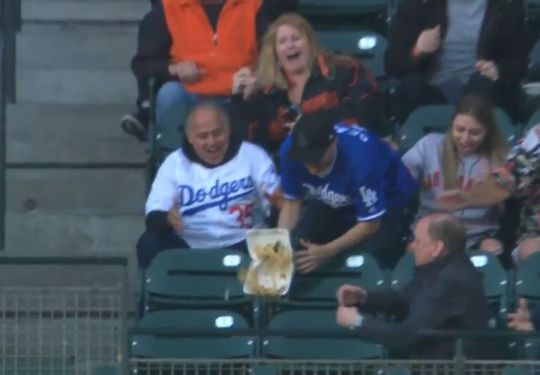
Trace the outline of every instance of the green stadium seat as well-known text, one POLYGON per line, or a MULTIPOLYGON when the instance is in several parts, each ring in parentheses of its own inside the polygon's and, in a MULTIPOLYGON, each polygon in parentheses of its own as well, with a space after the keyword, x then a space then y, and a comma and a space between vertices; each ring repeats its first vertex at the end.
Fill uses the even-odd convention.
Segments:
POLYGON ((184 127, 188 112, 188 108, 180 106, 170 109, 161 121, 155 123, 151 130, 150 141, 150 180, 152 179, 162 161, 173 151, 181 147, 184 137, 184 127))
POLYGON ((334 307, 336 303, 336 292, 339 287, 344 284, 352 284, 359 285, 368 290, 378 288, 384 285, 384 276, 373 257, 367 254, 363 254, 349 253, 349 254, 336 258, 317 271, 306 275, 298 274, 295 275, 288 297, 276 302, 280 305, 320 307, 324 308, 329 307, 334 307))
MULTIPOLYGON (((446 131, 451 122, 454 110, 454 106, 450 105, 431 105, 419 107, 411 113, 399 130, 400 148, 404 151, 406 151, 415 145, 416 142, 428 133, 437 132, 442 133, 446 131)), ((517 130, 507 114, 501 108, 495 108, 495 115, 498 128, 505 140, 511 145, 516 140, 517 130)))
POLYGON ((134 333, 130 338, 130 348, 131 356, 139 358, 182 358, 189 359, 204 358, 208 359, 247 358, 254 356, 256 345, 256 339, 247 332, 249 325, 245 319, 240 315, 230 311, 218 310, 177 310, 175 311, 159 311, 146 314, 138 323, 134 333), (235 335, 235 330, 240 333, 235 335))
POLYGON ((396 266, 392 272, 391 277, 390 284, 393 289, 400 289, 410 281, 413 279, 414 275, 415 262, 414 255, 410 253, 406 253, 398 262, 396 266))
POLYGON ((342 334, 348 330, 337 325, 335 319, 335 309, 325 311, 303 310, 282 312, 273 317, 269 323, 268 330, 268 336, 262 339, 263 344, 262 351, 263 356, 271 358, 300 359, 356 360, 360 359, 374 359, 383 357, 384 351, 382 346, 363 342, 355 338, 344 338, 342 334), (316 337, 305 337, 307 333, 311 333, 316 337))
POLYGON ((154 259, 145 273, 144 291, 145 309, 150 310, 184 307, 196 307, 200 308, 226 306, 239 308, 250 313, 252 299, 244 295, 243 286, 237 275, 240 269, 248 267, 250 260, 249 255, 239 251, 220 249, 179 249, 160 252, 154 259))
POLYGON ((519 266, 516 271, 516 295, 521 298, 540 301, 540 253, 534 253, 525 259, 519 266))
POLYGON ((535 44, 531 50, 529 54, 528 79, 530 81, 540 81, 540 39, 535 44))
POLYGON ((532 114, 527 123, 523 135, 525 136, 528 131, 535 125, 540 124, 540 109, 538 109, 532 114))
POLYGON ((502 328, 506 327, 507 304, 508 302, 508 275, 500 263, 497 257, 481 251, 474 251, 469 254, 471 261, 475 267, 482 275, 485 294, 492 314, 492 319, 490 323, 491 328, 502 328))
POLYGON ((324 0, 300 0, 300 8, 301 12, 306 14, 315 13, 321 13, 329 15, 357 13, 371 13, 386 12, 390 4, 388 0, 336 0, 332 1, 324 0))
POLYGON ((384 66, 384 53, 387 47, 387 39, 381 35, 374 32, 367 31, 345 30, 322 30, 317 32, 318 39, 325 48, 339 54, 346 54, 358 58, 371 72, 376 79, 382 79, 386 77, 384 66))

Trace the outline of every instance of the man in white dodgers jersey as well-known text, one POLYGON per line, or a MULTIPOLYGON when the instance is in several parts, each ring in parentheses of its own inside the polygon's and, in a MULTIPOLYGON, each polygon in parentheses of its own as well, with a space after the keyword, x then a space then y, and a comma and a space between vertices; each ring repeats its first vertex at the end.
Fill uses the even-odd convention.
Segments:
POLYGON ((368 130, 357 126, 347 127, 334 125, 334 116, 328 115, 304 115, 296 124, 291 135, 282 144, 280 151, 281 185, 285 199, 280 214, 278 226, 293 230, 293 243, 298 241, 303 250, 297 251, 296 262, 298 272, 311 272, 333 257, 360 244, 375 257, 382 268, 391 269, 401 255, 400 246, 404 233, 402 209, 407 206, 417 189, 417 184, 401 161, 400 155, 368 130), (300 218, 306 191, 313 198, 300 218), (380 233, 368 240, 376 232, 380 233))
POLYGON ((228 117, 219 104, 211 102, 203 102, 195 106, 188 118, 184 146, 169 155, 159 169, 146 202, 146 230, 139 240, 137 250, 140 268, 146 268, 159 251, 172 248, 226 248, 245 249, 246 229, 265 227, 265 220, 269 214, 270 206, 266 197, 278 192, 279 180, 274 165, 268 154, 258 146, 232 137, 228 117))

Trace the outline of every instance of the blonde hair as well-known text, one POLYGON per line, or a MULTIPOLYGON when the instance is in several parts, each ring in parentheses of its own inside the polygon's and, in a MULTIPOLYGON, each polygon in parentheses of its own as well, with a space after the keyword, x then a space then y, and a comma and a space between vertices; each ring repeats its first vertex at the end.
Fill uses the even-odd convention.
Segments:
POLYGON ((317 39, 315 31, 306 19, 295 13, 286 13, 281 16, 272 23, 263 38, 262 45, 257 64, 256 73, 257 81, 262 88, 273 87, 284 89, 288 89, 288 84, 286 76, 280 68, 276 51, 276 46, 277 32, 280 26, 285 25, 289 25, 293 27, 306 37, 311 50, 310 63, 311 67, 315 65, 320 55, 328 55, 322 48, 317 39))
POLYGON ((486 132, 485 137, 478 149, 477 153, 488 159, 489 163, 501 163, 507 155, 508 149, 497 127, 495 118, 494 109, 490 102, 478 95, 470 94, 463 97, 457 105, 453 114, 452 121, 444 139, 442 154, 442 170, 444 177, 445 189, 459 188, 459 180, 458 176, 459 162, 460 157, 452 136, 453 123, 457 115, 466 115, 470 116, 483 126, 486 132))

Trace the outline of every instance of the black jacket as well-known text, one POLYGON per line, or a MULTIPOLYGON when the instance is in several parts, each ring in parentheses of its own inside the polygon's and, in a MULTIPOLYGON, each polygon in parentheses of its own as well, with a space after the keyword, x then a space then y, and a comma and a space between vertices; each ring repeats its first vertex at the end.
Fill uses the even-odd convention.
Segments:
POLYGON ((242 95, 232 95, 232 111, 234 119, 246 126, 246 138, 253 142, 261 145, 271 151, 277 151, 288 133, 285 124, 291 122, 301 113, 313 113, 332 112, 333 116, 338 122, 351 123, 358 123, 374 130, 382 120, 383 110, 377 96, 377 85, 370 72, 358 61, 338 58, 333 62, 329 62, 337 57, 331 56, 321 57, 318 62, 313 68, 311 74, 303 90, 301 102, 298 108, 292 105, 288 97, 287 90, 273 88, 264 93, 260 93, 246 101, 242 100, 242 95))
MULTIPOLYGON (((509 86, 516 85, 525 74, 527 67, 527 54, 525 36, 525 17, 523 0, 487 0, 488 4, 481 29, 477 49, 478 59, 492 60, 497 64, 502 82, 509 86)), ((428 72, 435 67, 436 54, 427 54, 413 57, 412 51, 421 32, 441 24, 442 39, 446 34, 448 21, 447 16, 447 0, 405 0, 399 7, 395 22, 390 33, 388 46, 385 56, 385 69, 388 75, 399 78, 413 72, 428 72)))
MULTIPOLYGON (((418 268, 413 280, 400 291, 391 290, 373 291, 368 292, 367 301, 358 308, 363 313, 387 313, 395 319, 395 323, 387 323, 365 314, 362 326, 358 329, 362 338, 395 348, 406 348, 408 355, 412 358, 453 358, 455 343, 450 339, 423 338, 413 335, 419 331, 442 330, 480 330, 487 329, 490 316, 484 291, 481 276, 474 267, 465 253, 457 253, 445 256, 418 268)), ((483 358, 489 354, 484 352, 485 345, 479 345, 479 340, 466 340, 464 349, 468 358, 483 358)))

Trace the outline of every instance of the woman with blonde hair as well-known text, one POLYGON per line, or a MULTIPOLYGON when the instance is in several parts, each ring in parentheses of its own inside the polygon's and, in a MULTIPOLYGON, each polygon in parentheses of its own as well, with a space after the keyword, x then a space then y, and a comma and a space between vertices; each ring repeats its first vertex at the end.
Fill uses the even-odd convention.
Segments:
MULTIPOLYGON (((494 169, 504 161, 508 151, 496 124, 493 106, 483 97, 475 95, 466 95, 460 100, 455 109, 451 125, 446 134, 428 134, 417 142, 403 157, 403 161, 417 180, 421 181, 420 199, 417 219, 439 210, 435 197, 444 190, 460 188, 468 191, 484 182, 494 169)), ((502 243, 493 237, 498 229, 499 209, 497 205, 492 207, 467 208, 453 213, 462 219, 467 232, 467 248, 477 248, 498 255, 503 249, 502 243)))
POLYGON ((232 103, 233 110, 248 126, 248 138, 273 150, 277 149, 301 114, 322 111, 332 111, 337 122, 358 124, 370 127, 376 126, 382 112, 376 103, 377 86, 371 75, 360 62, 350 57, 335 55, 324 50, 318 42, 315 32, 307 20, 295 13, 285 13, 274 22, 264 36, 260 54, 255 68, 244 67, 233 76, 232 103))

